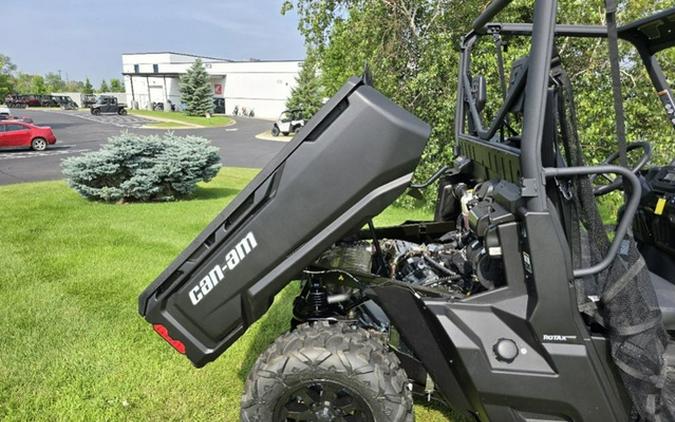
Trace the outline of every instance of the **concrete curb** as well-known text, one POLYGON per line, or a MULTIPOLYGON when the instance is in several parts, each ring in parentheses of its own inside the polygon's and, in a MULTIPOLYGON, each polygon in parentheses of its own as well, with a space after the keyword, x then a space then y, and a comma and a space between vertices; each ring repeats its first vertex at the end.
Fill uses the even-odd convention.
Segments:
MULTIPOLYGON (((149 116, 141 114, 136 114, 132 112, 128 114, 142 118, 159 122, 168 122, 177 124, 183 127, 176 127, 176 129, 198 129, 205 128, 208 126, 204 126, 191 123, 183 122, 178 120, 165 118, 160 118, 153 116, 149 116)), ((141 128, 156 129, 172 129, 170 128, 149 128, 145 126, 141 128)))
POLYGON ((269 130, 256 135, 255 138, 258 139, 267 141, 284 142, 288 142, 293 139, 293 136, 285 136, 281 135, 276 137, 271 134, 271 130, 269 130))

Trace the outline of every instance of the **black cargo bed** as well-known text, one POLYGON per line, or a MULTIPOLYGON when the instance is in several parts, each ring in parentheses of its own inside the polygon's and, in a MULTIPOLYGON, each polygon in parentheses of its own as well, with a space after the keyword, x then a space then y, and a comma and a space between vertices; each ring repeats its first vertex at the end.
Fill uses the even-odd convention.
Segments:
POLYGON ((161 336, 199 367, 216 358, 268 309, 276 293, 293 279, 325 249, 393 202, 407 187, 429 135, 428 125, 396 105, 359 79, 352 78, 180 255, 139 297, 139 311, 161 336))

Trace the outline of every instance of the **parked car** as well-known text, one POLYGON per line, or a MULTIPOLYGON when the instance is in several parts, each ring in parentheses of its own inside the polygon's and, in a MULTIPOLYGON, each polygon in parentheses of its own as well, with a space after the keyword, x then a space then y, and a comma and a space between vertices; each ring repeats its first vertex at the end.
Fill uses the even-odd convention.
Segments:
POLYGON ((272 133, 273 136, 279 136, 280 133, 287 137, 291 132, 295 132, 305 125, 305 120, 303 116, 303 110, 299 109, 295 109, 293 110, 287 110, 282 112, 278 120, 273 124, 272 133))
POLYGON ((33 123, 33 119, 29 117, 23 116, 17 116, 4 114, 0 113, 0 121, 4 121, 11 120, 20 121, 26 123, 33 123))
POLYGON ((5 120, 0 122, 0 148, 11 148, 28 147, 36 151, 44 151, 48 145, 52 145, 56 143, 57 139, 50 127, 43 127, 17 120, 5 120))
POLYGON ((113 96, 102 96, 97 99, 96 103, 91 106, 90 109, 91 114, 95 115, 99 115, 102 113, 116 113, 120 115, 127 115, 126 104, 118 102, 117 98, 113 96))
POLYGON ((6 106, 4 106, 0 105, 0 121, 9 120, 18 120, 22 121, 26 123, 33 123, 33 120, 31 118, 23 116, 14 116, 11 114, 11 110, 6 106))

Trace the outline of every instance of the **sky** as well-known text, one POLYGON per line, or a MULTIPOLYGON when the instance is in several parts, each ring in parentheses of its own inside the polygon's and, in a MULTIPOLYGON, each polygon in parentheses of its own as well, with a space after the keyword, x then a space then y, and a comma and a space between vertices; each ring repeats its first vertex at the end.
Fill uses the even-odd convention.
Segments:
POLYGON ((280 11, 283 0, 10 0, 2 0, 2 29, 5 39, 0 45, 0 53, 8 56, 21 72, 42 74, 61 71, 63 78, 82 80, 88 76, 95 86, 103 79, 121 78, 121 54, 128 52, 147 52, 170 51, 237 60, 258 59, 304 59, 304 41, 297 29, 297 16, 292 12, 282 16, 280 11))

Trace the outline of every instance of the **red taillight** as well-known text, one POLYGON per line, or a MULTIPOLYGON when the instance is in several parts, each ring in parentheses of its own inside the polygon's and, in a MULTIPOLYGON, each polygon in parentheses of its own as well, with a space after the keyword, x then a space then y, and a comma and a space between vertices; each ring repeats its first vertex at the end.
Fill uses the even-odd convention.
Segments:
POLYGON ((181 354, 185 354, 185 345, 181 341, 173 339, 169 334, 167 328, 160 324, 153 324, 153 329, 165 340, 181 354))

